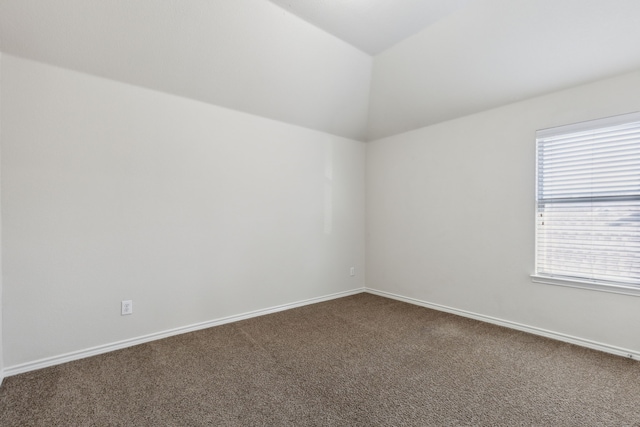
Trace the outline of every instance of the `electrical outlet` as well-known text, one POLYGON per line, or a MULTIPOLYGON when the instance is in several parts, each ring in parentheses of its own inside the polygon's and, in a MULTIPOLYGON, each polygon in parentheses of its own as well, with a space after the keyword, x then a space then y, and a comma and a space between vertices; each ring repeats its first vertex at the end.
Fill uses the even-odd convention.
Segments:
POLYGON ((355 267, 351 267, 350 270, 350 276, 355 276, 355 267))
POLYGON ((133 305, 132 300, 123 300, 121 303, 121 315, 129 315, 133 313, 133 305))

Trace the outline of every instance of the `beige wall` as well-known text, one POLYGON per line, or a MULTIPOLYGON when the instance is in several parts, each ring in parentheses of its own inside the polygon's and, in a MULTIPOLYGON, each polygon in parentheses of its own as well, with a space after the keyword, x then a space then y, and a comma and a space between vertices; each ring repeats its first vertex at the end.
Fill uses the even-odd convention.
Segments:
POLYGON ((534 328, 588 344, 592 342, 610 349, 627 349, 640 354, 640 336, 632 325, 640 324, 639 297, 532 283, 529 276, 534 270, 535 130, 640 110, 640 71, 513 104, 369 143, 367 147, 366 213, 367 221, 367 287, 393 294, 534 328))

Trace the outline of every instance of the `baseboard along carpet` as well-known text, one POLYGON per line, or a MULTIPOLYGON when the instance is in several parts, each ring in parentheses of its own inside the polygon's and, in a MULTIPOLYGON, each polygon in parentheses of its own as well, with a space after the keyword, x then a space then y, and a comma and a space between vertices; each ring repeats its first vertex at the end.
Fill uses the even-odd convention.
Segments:
POLYGON ((81 360, 6 378, 0 390, 0 425, 7 426, 636 426, 640 425, 640 365, 636 361, 369 294, 360 294, 180 335, 81 360))

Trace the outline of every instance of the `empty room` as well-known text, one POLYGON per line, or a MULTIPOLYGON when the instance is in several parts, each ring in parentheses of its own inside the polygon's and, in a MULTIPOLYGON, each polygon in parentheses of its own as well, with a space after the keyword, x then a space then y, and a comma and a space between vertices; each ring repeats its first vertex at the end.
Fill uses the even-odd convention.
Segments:
POLYGON ((640 160, 640 0, 0 0, 0 426, 639 426, 640 419, 640 160))

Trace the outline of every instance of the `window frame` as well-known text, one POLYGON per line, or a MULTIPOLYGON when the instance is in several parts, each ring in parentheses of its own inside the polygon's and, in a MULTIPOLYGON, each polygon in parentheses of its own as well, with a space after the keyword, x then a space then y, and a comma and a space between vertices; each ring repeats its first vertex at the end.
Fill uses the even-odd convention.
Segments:
POLYGON ((625 114, 549 128, 536 131, 535 166, 535 204, 534 257, 534 272, 531 276, 531 282, 560 286, 577 288, 635 296, 640 296, 640 285, 592 279, 586 277, 580 278, 547 275, 538 273, 538 250, 539 238, 538 234, 539 176, 539 140, 547 137, 606 128, 640 121, 640 112, 625 114))

